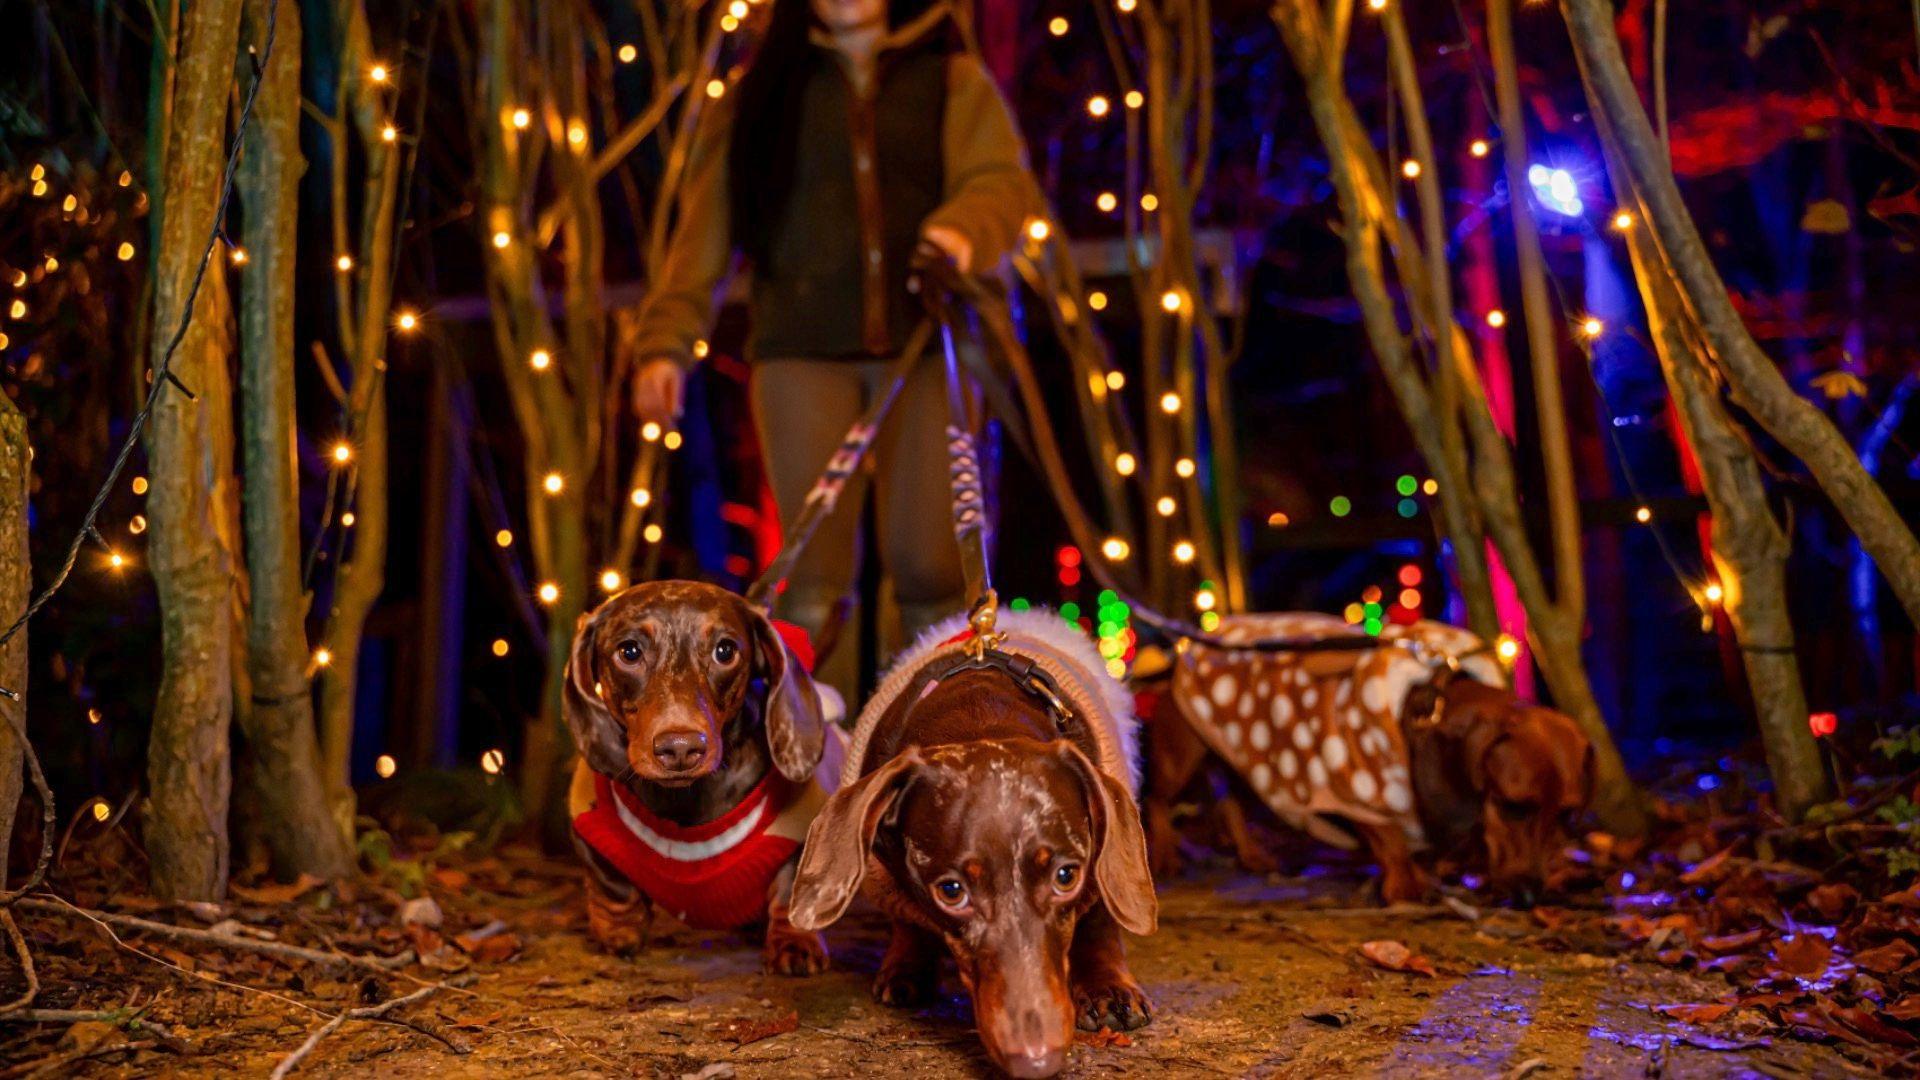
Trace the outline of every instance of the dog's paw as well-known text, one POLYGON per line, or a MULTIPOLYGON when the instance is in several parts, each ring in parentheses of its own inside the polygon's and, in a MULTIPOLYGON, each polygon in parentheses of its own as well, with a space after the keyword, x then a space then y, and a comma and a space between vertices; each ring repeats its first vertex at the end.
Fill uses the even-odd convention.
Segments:
POLYGON ((1129 976, 1122 976, 1075 985, 1073 991, 1077 1026, 1083 1031, 1097 1031, 1104 1027, 1115 1032, 1130 1031, 1144 1026, 1151 1021, 1152 1007, 1142 988, 1129 976))
POLYGON ((937 974, 932 970, 902 965, 898 966, 882 966, 872 986, 872 997, 877 1003, 896 1008, 915 1008, 930 1002, 935 996, 937 988, 937 974))
POLYGON ((602 950, 617 956, 629 956, 645 949, 649 941, 652 921, 650 911, 637 904, 626 904, 590 897, 587 907, 588 921, 588 935, 591 941, 602 950))
POLYGON ((830 964, 829 955, 823 937, 819 934, 790 929, 769 933, 763 951, 763 965, 766 972, 795 977, 816 975, 826 971, 830 964))

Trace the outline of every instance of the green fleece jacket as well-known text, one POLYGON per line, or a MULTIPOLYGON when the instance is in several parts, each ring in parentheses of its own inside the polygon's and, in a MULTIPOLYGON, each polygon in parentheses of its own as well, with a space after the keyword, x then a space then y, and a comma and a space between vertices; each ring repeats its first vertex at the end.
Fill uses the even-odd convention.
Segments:
MULTIPOLYGON (((953 229, 971 242, 973 271, 992 272, 1018 240, 1025 221, 1042 207, 1013 118, 989 76, 972 55, 936 51, 927 42, 950 16, 944 4, 887 35, 865 95, 854 89, 848 62, 822 35, 815 38, 819 61, 795 93, 805 94, 794 187, 763 264, 752 267, 750 357, 868 358, 896 352, 922 313, 906 287, 908 260, 922 228, 937 225, 953 229)), ((704 115, 692 143, 674 238, 645 300, 621 322, 622 352, 639 359, 666 357, 690 366, 696 342, 710 332, 716 295, 732 264, 728 160, 733 110, 725 97, 704 115)))

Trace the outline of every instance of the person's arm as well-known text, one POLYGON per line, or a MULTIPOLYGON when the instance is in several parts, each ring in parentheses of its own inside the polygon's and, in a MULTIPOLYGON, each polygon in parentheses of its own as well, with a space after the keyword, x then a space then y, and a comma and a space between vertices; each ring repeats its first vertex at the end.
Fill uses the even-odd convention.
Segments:
POLYGON ((942 143, 945 167, 945 201, 923 222, 923 233, 951 256, 963 272, 985 272, 996 266, 1017 241, 1026 219, 1043 209, 1038 190, 1028 170, 1022 140, 1009 109, 989 75, 974 57, 959 53, 949 63, 949 82, 942 143), (963 250, 953 249, 957 237, 963 250))
POLYGON ((626 356, 643 365, 652 360, 669 359, 684 370, 694 363, 693 345, 710 331, 716 291, 729 269, 732 257, 727 168, 731 109, 716 102, 701 119, 692 143, 678 199, 679 214, 662 265, 654 269, 647 293, 622 336, 621 349, 626 356))

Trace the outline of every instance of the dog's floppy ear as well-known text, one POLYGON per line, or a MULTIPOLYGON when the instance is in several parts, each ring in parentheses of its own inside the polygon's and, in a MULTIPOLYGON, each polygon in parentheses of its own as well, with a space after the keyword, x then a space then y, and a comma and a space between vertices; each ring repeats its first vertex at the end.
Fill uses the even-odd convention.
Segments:
POLYGON ((599 691, 593 661, 598 627, 597 612, 581 615, 577 625, 573 645, 566 668, 563 689, 563 717, 579 751, 588 757, 589 764, 604 771, 606 764, 593 762, 591 750, 605 739, 604 733, 614 729, 616 724, 599 691))
POLYGON ((768 617, 752 604, 740 602, 752 629, 756 667, 767 687, 765 710, 767 737, 772 760, 781 775, 797 784, 810 779, 824 752, 825 735, 821 701, 810 676, 775 629, 768 617))
POLYGON ((1137 805, 1126 787, 1097 767, 1079 748, 1064 740, 1058 743, 1059 753, 1078 773, 1094 814, 1095 839, 1099 847, 1094 858, 1093 875, 1109 912, 1121 926, 1139 936, 1153 933, 1157 925, 1157 900, 1149 868, 1145 838, 1137 805))
POLYGON ((792 887, 789 917, 794 926, 803 930, 819 930, 839 920, 858 891, 866 871, 873 841, 880 823, 922 760, 918 750, 911 748, 828 798, 812 822, 792 887))

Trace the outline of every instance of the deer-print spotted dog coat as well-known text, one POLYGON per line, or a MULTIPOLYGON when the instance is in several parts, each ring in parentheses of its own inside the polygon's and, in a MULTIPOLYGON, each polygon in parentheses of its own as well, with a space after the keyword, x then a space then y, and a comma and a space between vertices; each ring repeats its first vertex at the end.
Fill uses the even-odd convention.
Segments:
MULTIPOLYGON (((1476 634, 1445 624, 1425 620, 1410 626, 1387 626, 1377 648, 1323 653, 1235 651, 1185 641, 1175 665, 1171 695, 1202 740, 1233 767, 1280 819, 1326 842, 1350 849, 1357 844, 1351 833, 1328 822, 1327 814, 1370 825, 1397 824, 1415 847, 1426 845, 1415 803, 1401 712, 1409 691, 1431 679, 1446 654, 1458 657, 1464 672, 1493 686, 1506 686, 1506 674, 1476 634), (1412 640, 1424 646, 1418 653, 1390 642, 1412 640)), ((1316 613, 1272 613, 1230 616, 1222 620, 1215 635, 1228 642, 1277 638, 1359 636, 1362 632, 1337 617, 1316 613)))

